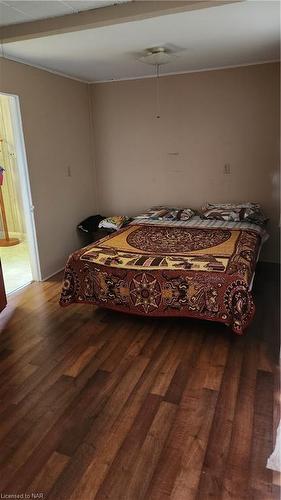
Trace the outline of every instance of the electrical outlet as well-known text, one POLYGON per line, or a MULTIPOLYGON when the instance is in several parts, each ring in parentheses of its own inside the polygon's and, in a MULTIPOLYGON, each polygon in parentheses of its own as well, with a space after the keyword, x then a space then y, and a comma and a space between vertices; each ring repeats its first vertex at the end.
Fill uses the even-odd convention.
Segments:
POLYGON ((224 171, 223 169, 224 174, 228 175, 231 174, 231 168, 229 163, 226 163, 224 166, 224 171))

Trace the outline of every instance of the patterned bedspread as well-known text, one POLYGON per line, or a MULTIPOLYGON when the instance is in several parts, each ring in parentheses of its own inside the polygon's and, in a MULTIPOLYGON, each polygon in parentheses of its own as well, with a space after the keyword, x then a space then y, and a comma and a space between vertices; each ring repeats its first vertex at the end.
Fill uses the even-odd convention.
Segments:
POLYGON ((65 277, 60 302, 62 306, 74 303, 90 303, 129 313, 153 316, 186 316, 222 322, 231 326, 235 333, 242 334, 254 315, 254 305, 250 289, 259 251, 265 232, 253 224, 244 225, 220 222, 192 220, 184 223, 151 223, 151 221, 138 221, 89 246, 74 253, 70 256, 65 269, 65 277))

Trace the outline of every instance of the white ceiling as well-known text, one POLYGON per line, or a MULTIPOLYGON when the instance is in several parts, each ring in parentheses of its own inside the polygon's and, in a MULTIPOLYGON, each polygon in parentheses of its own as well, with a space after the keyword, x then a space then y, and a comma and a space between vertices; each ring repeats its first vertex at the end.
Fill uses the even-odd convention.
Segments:
POLYGON ((279 59, 280 37, 279 1, 253 1, 218 6, 200 10, 180 13, 120 24, 5 44, 4 56, 86 81, 99 81, 145 77, 154 74, 154 68, 136 60, 136 55, 148 47, 167 45, 174 45, 180 49, 170 63, 161 68, 162 73, 175 73, 230 66, 249 64, 279 59))
POLYGON ((0 0, 0 26, 22 23, 42 19, 65 15, 87 10, 103 7, 131 0, 26 0, 0 0))

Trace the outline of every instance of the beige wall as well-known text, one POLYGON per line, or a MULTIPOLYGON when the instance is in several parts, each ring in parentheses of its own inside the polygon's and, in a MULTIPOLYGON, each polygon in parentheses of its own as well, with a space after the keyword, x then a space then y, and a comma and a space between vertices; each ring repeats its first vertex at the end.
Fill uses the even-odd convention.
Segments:
POLYGON ((206 201, 220 202, 259 201, 271 219, 269 229, 271 237, 263 248, 262 260, 277 261, 279 253, 277 248, 279 215, 278 187, 279 153, 279 64, 264 64, 254 66, 165 77, 161 78, 160 86, 161 102, 161 119, 155 118, 155 79, 148 79, 98 84, 92 86, 95 129, 95 153, 100 211, 106 214, 135 214, 140 210, 159 203, 199 208, 206 201), (230 164, 231 174, 226 176, 223 172, 225 162, 230 164))
POLYGON ((64 266, 67 256, 80 245, 76 234, 75 227, 80 220, 96 211, 96 202, 93 165, 91 159, 91 141, 89 123, 89 98, 87 85, 18 63, 2 59, 0 70, 0 91, 19 95, 21 109, 33 201, 35 208, 35 218, 41 266, 43 278, 48 276, 64 266), (72 177, 67 176, 67 167, 71 167, 72 177))

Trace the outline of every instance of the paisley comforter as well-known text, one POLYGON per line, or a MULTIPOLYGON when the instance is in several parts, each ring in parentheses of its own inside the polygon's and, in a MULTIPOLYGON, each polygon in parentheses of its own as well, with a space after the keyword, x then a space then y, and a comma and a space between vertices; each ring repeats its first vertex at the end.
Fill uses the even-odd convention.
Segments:
POLYGON ((101 240, 72 254, 69 258, 65 270, 65 275, 60 304, 64 306, 74 303, 89 303, 129 313, 153 316, 184 316, 222 322, 231 326, 235 333, 242 334, 254 316, 254 305, 251 292, 251 285, 260 248, 266 234, 260 227, 253 224, 216 221, 204 221, 195 217, 189 221, 166 222, 146 220, 139 220, 101 240))

